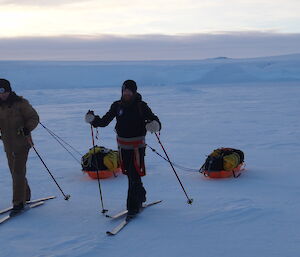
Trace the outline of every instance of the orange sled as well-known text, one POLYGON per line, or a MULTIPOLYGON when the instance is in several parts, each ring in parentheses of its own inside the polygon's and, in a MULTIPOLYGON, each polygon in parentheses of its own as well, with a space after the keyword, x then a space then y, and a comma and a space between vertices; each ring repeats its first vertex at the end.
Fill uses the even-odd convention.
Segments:
MULTIPOLYGON (((117 176, 115 175, 121 171, 121 169, 119 168, 113 171, 107 170, 102 170, 98 171, 99 179, 104 179, 109 178, 113 176, 117 176)), ((90 178, 94 179, 98 179, 97 176, 97 171, 83 171, 88 174, 90 178)))
POLYGON ((241 171, 245 170, 244 167, 244 163, 240 163, 235 169, 228 171, 223 170, 217 171, 210 171, 204 170, 200 172, 203 173, 204 176, 211 178, 224 178, 235 177, 235 178, 240 176, 241 172, 241 171))

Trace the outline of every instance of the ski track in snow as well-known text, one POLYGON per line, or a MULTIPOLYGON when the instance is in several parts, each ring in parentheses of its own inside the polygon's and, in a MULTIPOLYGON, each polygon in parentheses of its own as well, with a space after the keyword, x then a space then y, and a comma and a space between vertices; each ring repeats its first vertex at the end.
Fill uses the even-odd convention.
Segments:
MULTIPOLYGON (((300 124, 300 87, 294 83, 261 84, 249 83, 230 85, 174 85, 158 87, 140 86, 140 91, 154 112, 160 117, 163 127, 161 139, 172 160, 181 165, 196 169, 200 167, 209 153, 214 149, 222 146, 239 148, 245 152, 246 169, 238 179, 211 180, 196 172, 188 172, 176 169, 188 193, 194 200, 193 206, 186 204, 186 199, 171 169, 167 163, 148 149, 146 158, 147 166, 147 176, 143 178, 149 201, 163 199, 162 203, 147 209, 115 237, 109 237, 104 233, 120 222, 107 219, 100 213, 101 209, 97 183, 81 173, 81 168, 40 125, 33 133, 35 145, 64 191, 72 196, 68 202, 64 200, 32 150, 28 162, 28 176, 34 198, 55 194, 58 198, 46 202, 43 206, 33 209, 1 226, 0 256, 18 256, 27 257, 56 256, 154 257, 176 256, 235 257, 298 257, 300 250, 299 217, 300 207, 298 196, 300 192, 299 184, 300 124)), ((111 103, 120 97, 120 89, 115 87, 100 87, 96 88, 42 89, 18 90, 20 94, 30 100, 41 116, 41 122, 73 146, 83 154, 91 147, 91 137, 89 127, 84 121, 84 115, 88 109, 94 109, 97 114, 104 115, 111 103)), ((118 177, 101 181, 105 207, 113 213, 124 208, 127 190, 127 178, 119 173, 118 177)), ((1 170, 0 174, 1 208, 9 206, 11 197, 11 180, 2 148, 0 154, 1 170)), ((99 129, 99 144, 116 149, 113 121, 107 128, 99 129)), ((147 143, 161 153, 161 149, 153 135, 147 134, 147 143)))

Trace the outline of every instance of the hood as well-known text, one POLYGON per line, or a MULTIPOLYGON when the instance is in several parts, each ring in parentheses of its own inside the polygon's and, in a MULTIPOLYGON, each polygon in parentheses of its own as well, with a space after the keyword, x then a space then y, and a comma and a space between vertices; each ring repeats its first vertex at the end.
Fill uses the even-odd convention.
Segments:
POLYGON ((0 99, 0 105, 6 105, 11 106, 14 102, 18 102, 22 101, 22 97, 18 96, 15 92, 11 92, 7 99, 4 101, 0 99))

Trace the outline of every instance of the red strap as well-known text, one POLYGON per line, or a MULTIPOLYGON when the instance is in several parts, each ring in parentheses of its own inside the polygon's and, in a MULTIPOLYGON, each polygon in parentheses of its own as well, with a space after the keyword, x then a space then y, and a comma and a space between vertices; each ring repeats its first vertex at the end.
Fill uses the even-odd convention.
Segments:
POLYGON ((117 139, 118 143, 121 143, 119 144, 123 145, 138 146, 145 143, 144 140, 140 140, 128 142, 124 141, 120 139, 117 139))

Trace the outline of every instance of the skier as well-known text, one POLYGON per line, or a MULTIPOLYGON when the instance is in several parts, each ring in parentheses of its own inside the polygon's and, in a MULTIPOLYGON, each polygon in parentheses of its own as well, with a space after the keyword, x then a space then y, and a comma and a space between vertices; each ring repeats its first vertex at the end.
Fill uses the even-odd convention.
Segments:
POLYGON ((145 164, 144 160, 146 143, 145 145, 145 136, 147 131, 152 133, 160 131, 161 127, 161 124, 157 116, 151 111, 146 102, 142 101, 142 97, 137 91, 137 86, 135 81, 131 80, 126 80, 122 86, 122 95, 120 100, 114 102, 111 106, 109 111, 101 118, 97 115, 95 116, 93 111, 88 112, 85 117, 86 122, 90 123, 93 127, 106 127, 116 116, 116 124, 115 128, 117 135, 117 140, 120 156, 122 172, 128 176, 128 184, 129 182, 127 201, 127 211, 128 209, 127 219, 133 218, 140 210, 142 206, 142 203, 146 201, 146 191, 142 183, 141 176, 145 176, 145 164))
POLYGON ((11 173, 13 185, 13 208, 9 216, 13 216, 23 211, 26 203, 31 197, 31 192, 26 177, 26 164, 30 147, 32 143, 31 135, 31 131, 35 129, 39 122, 39 117, 37 113, 27 100, 13 92, 9 81, 5 79, 0 79, 0 126, 1 138, 3 142, 8 162, 8 165, 11 173))

